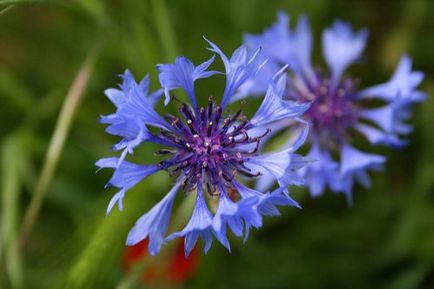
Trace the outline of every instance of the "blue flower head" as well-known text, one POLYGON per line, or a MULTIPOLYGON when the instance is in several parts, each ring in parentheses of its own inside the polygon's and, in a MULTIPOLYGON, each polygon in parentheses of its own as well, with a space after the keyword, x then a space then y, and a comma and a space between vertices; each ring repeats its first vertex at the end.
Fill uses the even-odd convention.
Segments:
MULTIPOLYGON (((262 47, 264 57, 268 58, 267 64, 256 76, 249 79, 239 88, 234 99, 240 99, 250 95, 260 95, 269 89, 264 80, 272 76, 283 64, 290 67, 282 100, 290 100, 300 103, 312 102, 305 115, 305 120, 311 123, 312 131, 309 141, 311 148, 308 156, 317 161, 303 169, 302 173, 313 197, 322 194, 327 187, 336 192, 343 192, 351 203, 353 185, 356 180, 366 187, 370 185, 369 170, 379 170, 386 160, 383 156, 363 152, 352 146, 352 134, 361 134, 373 145, 384 145, 392 147, 401 147, 407 143, 402 137, 410 132, 412 128, 404 122, 409 118, 412 105, 424 99, 425 94, 417 89, 424 76, 422 72, 412 71, 410 57, 403 55, 394 74, 388 82, 359 90, 359 82, 343 73, 349 66, 360 58, 367 41, 368 33, 366 29, 355 32, 348 23, 338 20, 331 27, 324 30, 322 37, 323 54, 328 67, 328 71, 313 68, 311 63, 312 39, 308 20, 306 16, 301 16, 295 30, 289 29, 289 16, 280 11, 276 23, 259 35, 245 34, 245 43, 252 50, 262 47)), ((265 189, 273 183, 271 175, 258 181, 258 188, 265 189)), ((291 118, 274 127, 279 131, 295 124, 291 118)))
POLYGON ((149 77, 145 77, 139 84, 128 70, 121 76, 123 81, 119 89, 107 89, 106 94, 116 107, 115 113, 101 118, 101 122, 107 124, 107 133, 121 137, 121 141, 112 148, 121 151, 121 157, 100 159, 96 164, 99 168, 111 168, 115 171, 108 184, 119 189, 110 202, 107 213, 116 205, 122 210, 122 201, 128 190, 152 174, 163 170, 174 178, 174 186, 166 196, 138 220, 127 236, 127 245, 133 245, 149 237, 149 252, 154 255, 158 253, 163 243, 177 237, 184 237, 186 256, 190 253, 200 237, 204 242, 204 252, 209 251, 214 237, 229 250, 230 246, 226 233, 228 228, 237 236, 246 238, 250 229, 262 227, 262 216, 278 215, 277 206, 299 206, 288 194, 287 187, 292 184, 301 185, 303 181, 297 172, 309 161, 294 152, 303 142, 307 134, 307 127, 303 131, 294 145, 281 151, 268 154, 259 154, 258 149, 261 141, 275 124, 283 119, 296 119, 309 108, 309 104, 282 99, 286 85, 286 76, 282 69, 268 81, 265 98, 257 111, 250 120, 243 114, 242 107, 233 114, 228 114, 225 109, 237 90, 249 79, 255 76, 265 64, 261 49, 251 52, 244 46, 237 49, 229 59, 215 44, 207 40, 210 46, 209 50, 218 54, 224 63, 225 73, 208 70, 215 57, 197 66, 185 57, 178 57, 174 64, 157 65, 162 89, 153 92, 149 92, 149 77), (167 234, 175 198, 180 189, 187 194, 195 193, 196 202, 190 219, 182 230, 167 234), (210 97, 206 106, 199 108, 194 86, 196 80, 209 77, 217 74, 225 74, 226 84, 220 104, 210 97), (163 158, 158 164, 135 164, 124 160, 138 146, 149 142, 165 146, 155 153, 163 158), (153 105, 165 94, 165 105, 171 101, 170 91, 180 88, 185 91, 189 99, 189 104, 179 100, 179 116, 168 114, 160 117, 153 105), (260 178, 266 174, 271 175, 280 185, 273 192, 263 192, 249 188, 244 183, 260 178), (210 207, 210 202, 218 204, 210 207))

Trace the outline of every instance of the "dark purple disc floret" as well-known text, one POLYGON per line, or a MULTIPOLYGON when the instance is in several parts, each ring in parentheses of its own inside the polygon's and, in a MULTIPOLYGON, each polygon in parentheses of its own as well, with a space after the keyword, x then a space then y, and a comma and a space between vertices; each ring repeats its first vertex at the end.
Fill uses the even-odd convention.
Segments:
POLYGON ((329 78, 318 76, 318 83, 312 85, 307 83, 302 87, 298 86, 296 80, 295 85, 289 88, 289 96, 295 100, 311 102, 311 106, 306 113, 306 118, 312 125, 312 132, 315 137, 324 144, 331 143, 342 143, 347 133, 347 129, 355 125, 358 120, 358 111, 356 91, 357 86, 355 81, 350 78, 344 78, 334 86, 329 78))
POLYGON ((188 105, 183 103, 179 110, 183 119, 167 114, 165 118, 173 127, 172 132, 161 128, 160 133, 162 138, 172 143, 176 149, 171 151, 163 150, 157 151, 157 154, 174 154, 170 158, 161 162, 162 167, 170 172, 172 176, 183 175, 183 187, 187 192, 196 189, 198 182, 203 182, 209 195, 215 195, 220 182, 226 183, 230 188, 230 183, 237 174, 252 177, 259 176, 260 172, 253 172, 244 165, 245 159, 257 153, 261 138, 269 132, 267 128, 261 136, 250 137, 248 131, 250 125, 248 120, 242 113, 242 107, 233 115, 222 118, 222 110, 211 97, 207 107, 200 108, 197 113, 188 105))

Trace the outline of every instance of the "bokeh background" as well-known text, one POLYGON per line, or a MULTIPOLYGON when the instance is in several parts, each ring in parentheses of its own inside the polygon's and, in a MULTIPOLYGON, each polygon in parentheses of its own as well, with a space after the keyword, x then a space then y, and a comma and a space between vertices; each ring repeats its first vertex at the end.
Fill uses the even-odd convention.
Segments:
MULTIPOLYGON (((434 87, 434 2, 420 0, 396 1, 258 0, 205 1, 189 0, 155 0, 101 1, 96 0, 34 1, 0 0, 0 137, 1 183, 0 242, 0 288, 222 288, 388 288, 393 289, 434 288, 434 99, 432 95, 434 87), (117 75, 129 67, 138 78, 150 73, 155 89, 158 85, 155 64, 174 61, 176 55, 184 54, 198 64, 210 56, 202 36, 207 36, 228 53, 240 45, 243 32, 260 32, 274 21, 278 10, 285 10, 295 18, 303 12, 309 15, 315 36, 314 59, 321 60, 320 37, 322 29, 338 17, 351 22, 355 28, 368 27, 371 33, 363 61, 348 72, 359 77, 365 86, 386 81, 392 73, 402 52, 411 54, 415 68, 426 73, 423 89, 430 95, 426 102, 416 106, 412 120, 416 130, 410 135, 411 143, 402 150, 375 149, 389 157, 384 173, 374 173, 372 189, 355 188, 355 205, 349 208, 343 196, 330 193, 312 200, 303 189, 296 190, 294 196, 303 206, 303 210, 288 208, 282 210, 282 217, 266 219, 264 227, 252 233, 246 245, 232 237, 232 254, 216 243, 207 255, 197 254, 198 266, 193 266, 189 277, 174 282, 165 274, 160 274, 152 281, 143 282, 142 271, 154 270, 173 259, 173 249, 163 249, 161 256, 144 258, 127 271, 124 242, 127 232, 139 216, 146 211, 170 189, 170 179, 158 174, 127 193, 123 212, 113 211, 107 218, 104 211, 115 189, 104 191, 103 186, 110 176, 109 170, 96 173, 94 162, 99 158, 113 155, 109 148, 117 139, 106 134, 103 126, 97 123, 98 116, 114 110, 102 91, 119 83, 117 75), (40 207, 39 214, 28 213, 30 202, 34 213, 40 207)), ((200 95, 219 95, 223 89, 223 78, 199 84, 200 95)), ((153 148, 136 150, 134 158, 142 162, 152 156, 153 148)))

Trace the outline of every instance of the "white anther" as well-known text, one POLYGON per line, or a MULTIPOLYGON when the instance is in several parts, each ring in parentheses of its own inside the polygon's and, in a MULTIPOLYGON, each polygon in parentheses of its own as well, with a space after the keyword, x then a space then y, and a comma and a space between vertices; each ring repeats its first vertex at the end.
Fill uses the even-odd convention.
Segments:
POLYGON ((327 87, 323 86, 321 86, 320 89, 320 93, 324 95, 324 93, 325 95, 328 91, 327 87))
POLYGON ((329 108, 328 107, 326 104, 321 104, 319 108, 320 112, 325 113, 327 112, 329 108))
POLYGON ((305 95, 305 96, 307 100, 314 100, 315 98, 315 94, 314 94, 310 92, 305 95))

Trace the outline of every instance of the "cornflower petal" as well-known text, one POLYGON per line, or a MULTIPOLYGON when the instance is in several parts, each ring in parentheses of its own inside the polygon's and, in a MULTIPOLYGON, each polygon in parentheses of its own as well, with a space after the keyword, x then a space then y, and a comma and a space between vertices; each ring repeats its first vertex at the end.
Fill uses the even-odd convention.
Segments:
POLYGON ((372 109, 367 109, 361 110, 360 115, 363 118, 367 120, 371 121, 377 125, 383 130, 387 132, 391 132, 393 130, 394 122, 394 109, 392 105, 386 105, 386 106, 378 108, 372 109))
POLYGON ((279 152, 250 158, 245 165, 253 171, 257 171, 262 173, 264 169, 273 176, 282 186, 289 185, 297 185, 299 186, 304 185, 304 180, 302 176, 297 172, 301 167, 309 164, 312 161, 296 154, 292 154, 287 150, 279 152))
POLYGON ((204 252, 207 253, 210 248, 212 244, 212 235, 215 235, 220 242, 229 250, 230 246, 225 234, 220 235, 215 232, 213 228, 213 217, 208 208, 205 202, 201 185, 198 190, 195 207, 193 211, 192 215, 188 223, 182 231, 176 232, 170 235, 166 239, 167 242, 175 238, 180 237, 185 237, 185 255, 188 256, 195 245, 197 243, 198 237, 201 237, 204 243, 204 252))
POLYGON ((132 246, 149 237, 149 242, 148 249, 151 255, 155 255, 159 252, 164 240, 164 235, 168 226, 171 214, 173 203, 177 192, 180 186, 180 183, 176 183, 174 187, 170 190, 168 194, 147 213, 138 219, 138 220, 134 226, 129 232, 126 243, 128 246, 132 246))
POLYGON ((229 226, 235 235, 239 237, 243 235, 243 222, 241 218, 238 214, 238 204, 234 203, 233 201, 229 199, 226 192, 223 187, 220 187, 220 191, 219 202, 217 210, 213 220, 213 227, 216 232, 221 235, 225 235, 226 227, 229 226))
POLYGON ((225 67, 226 75, 226 84, 225 89, 221 103, 221 107, 224 108, 231 100, 236 90, 248 79, 255 76, 266 62, 261 56, 261 49, 251 52, 244 45, 235 50, 230 59, 223 53, 217 45, 205 38, 205 39, 212 47, 208 49, 218 54, 221 58, 225 67))
POLYGON ((313 143, 310 151, 307 156, 314 161, 311 164, 302 170, 302 175, 306 178, 306 183, 313 198, 320 195, 324 190, 326 186, 330 184, 336 180, 336 176, 339 175, 339 166, 337 162, 333 161, 328 150, 322 150, 318 143, 313 143))
POLYGON ((137 83, 129 70, 126 70, 122 76, 123 82, 121 86, 121 90, 115 89, 109 89, 104 92, 117 108, 116 113, 106 116, 101 117, 100 122, 111 124, 121 123, 133 119, 137 124, 140 122, 145 125, 150 125, 162 128, 166 128, 167 124, 162 117, 160 117, 153 107, 156 101, 161 97, 162 91, 161 89, 155 91, 149 94, 149 76, 147 76, 142 80, 140 84, 137 83))
POLYGON ((208 67, 211 65, 215 58, 215 56, 212 57, 207 61, 196 67, 193 64, 188 58, 181 56, 183 57, 177 57, 174 64, 161 64, 157 65, 157 68, 160 73, 159 78, 161 84, 164 89, 165 99, 165 105, 169 104, 170 98, 169 92, 174 89, 179 88, 183 88, 186 92, 194 108, 197 108, 197 102, 194 90, 194 83, 196 79, 207 78, 220 72, 214 71, 207 71, 208 67))
POLYGON ((377 167, 385 162, 386 158, 382 156, 374 154, 368 154, 356 149, 349 145, 343 145, 341 152, 341 164, 340 169, 342 176, 350 172, 368 168, 373 166, 377 167))
POLYGON ((107 210, 107 214, 111 211, 112 207, 118 202, 119 209, 122 210, 122 202, 125 192, 141 181, 157 171, 161 170, 161 167, 157 165, 139 165, 125 161, 120 163, 119 158, 114 157, 110 158, 104 158, 97 161, 96 164, 100 169, 105 168, 111 168, 115 169, 113 176, 111 178, 105 187, 114 186, 121 189, 111 200, 107 210))
POLYGON ((281 215, 276 206, 291 206, 295 207, 300 208, 299 204, 287 194, 283 194, 284 187, 281 187, 271 192, 263 193, 259 191, 249 188, 237 182, 234 182, 234 186, 240 194, 243 199, 250 200, 257 198, 257 209, 260 215, 267 216, 276 216, 281 215))
POLYGON ((323 34, 323 48, 324 56, 333 74, 333 80, 336 81, 340 78, 345 69, 352 63, 358 59, 364 49, 368 35, 368 31, 364 29, 354 34, 350 25, 340 20, 336 20, 331 28, 326 29, 323 34))
POLYGON ((269 28, 265 29, 263 33, 259 35, 247 34, 244 35, 244 41, 250 50, 256 50, 261 46, 263 50, 263 53, 268 55, 271 58, 283 63, 289 63, 293 61, 292 54, 292 45, 291 32, 289 29, 289 17, 285 12, 280 11, 277 16, 277 21, 269 28))
POLYGON ((302 15, 299 19, 295 30, 293 34, 293 48, 294 60, 297 66, 294 70, 299 71, 301 75, 302 73, 310 83, 315 84, 317 83, 317 78, 314 72, 311 62, 312 42, 312 38, 311 31, 307 15, 302 15))
POLYGON ((246 80, 238 89, 231 98, 230 102, 235 102, 248 96, 258 97, 263 95, 267 90, 269 86, 271 78, 282 68, 276 61, 272 61, 268 60, 267 62, 255 76, 246 80))
POLYGON ((135 120, 119 120, 106 128, 106 132, 113 135, 122 136, 123 139, 112 147, 114 151, 123 150, 123 151, 119 160, 119 163, 123 162, 124 159, 127 153, 133 154, 134 148, 141 144, 142 142, 147 141, 154 139, 152 135, 142 122, 135 120))
POLYGON ((403 55, 392 77, 388 82, 367 88, 359 92, 359 95, 363 98, 380 98, 386 101, 392 101, 396 98, 399 97, 407 99, 412 102, 421 101, 425 99, 425 94, 416 90, 424 78, 424 73, 417 71, 412 71, 412 61, 407 55, 403 55))
POLYGON ((258 127, 267 125, 270 123, 289 118, 295 118, 301 115, 309 108, 310 104, 305 102, 301 104, 293 101, 282 99, 286 88, 286 80, 285 67, 277 73, 273 78, 270 84, 264 99, 258 110, 251 120, 252 124, 258 127))
POLYGON ((408 142, 404 140, 402 140, 394 134, 390 134, 386 133, 383 131, 366 124, 359 124, 355 126, 356 130, 363 134, 368 140, 371 144, 375 145, 382 144, 387 145, 398 148, 406 145, 408 142))

